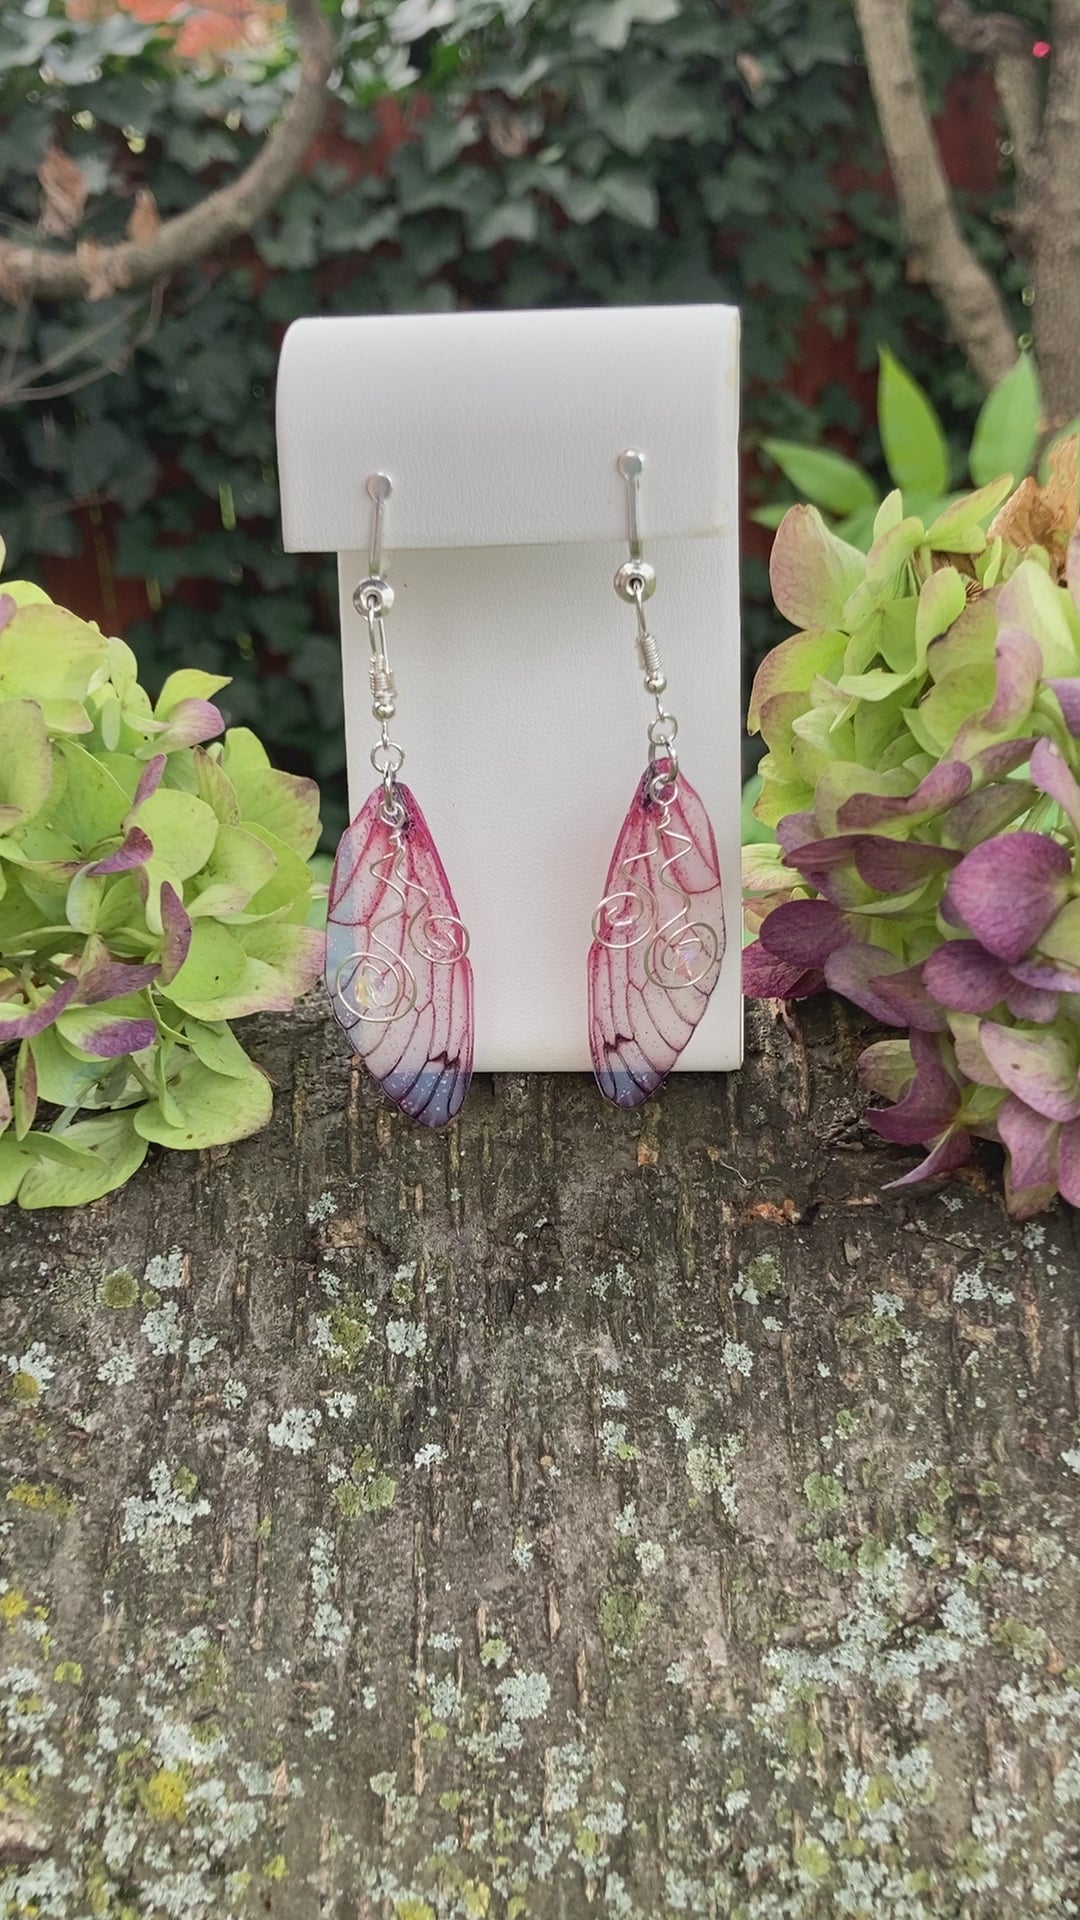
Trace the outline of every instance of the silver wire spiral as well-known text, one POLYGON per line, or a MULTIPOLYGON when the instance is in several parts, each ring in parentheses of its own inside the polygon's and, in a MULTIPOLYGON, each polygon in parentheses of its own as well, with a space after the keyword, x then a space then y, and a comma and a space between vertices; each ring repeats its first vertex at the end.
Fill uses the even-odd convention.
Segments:
POLYGON ((401 906, 392 906, 370 928, 370 945, 347 956, 336 969, 333 990, 351 1016, 375 1024, 390 1024, 415 1008, 418 991, 415 975, 406 957, 406 948, 431 965, 452 966, 465 957, 469 948, 469 932, 457 915, 433 909, 431 891, 405 872, 405 809, 396 793, 382 808, 382 817, 392 828, 391 851, 372 861, 368 872, 397 896, 401 906), (408 910, 408 893, 419 893, 422 897, 407 920, 399 947, 379 937, 379 929, 408 910))
POLYGON ((713 969, 719 954, 719 937, 709 922, 690 920, 692 901, 671 871, 694 845, 690 837, 671 825, 671 811, 678 794, 674 777, 667 771, 654 774, 649 789, 663 787, 662 811, 651 846, 624 859, 618 874, 627 883, 603 897, 594 914, 592 925, 594 940, 611 951, 626 951, 648 942, 645 958, 646 979, 668 992, 696 985, 713 969), (663 921, 659 893, 629 870, 664 854, 664 841, 675 844, 660 868, 656 886, 675 895, 680 905, 663 921))

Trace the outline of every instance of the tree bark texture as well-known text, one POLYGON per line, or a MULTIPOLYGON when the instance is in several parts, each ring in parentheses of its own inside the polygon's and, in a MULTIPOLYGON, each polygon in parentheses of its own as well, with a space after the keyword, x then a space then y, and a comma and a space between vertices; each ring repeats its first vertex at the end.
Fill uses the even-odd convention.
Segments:
POLYGON ((740 1076, 679 1076, 638 1116, 606 1108, 582 1077, 479 1081, 458 1127, 433 1138, 382 1107, 317 1007, 248 1032, 278 1091, 272 1128, 235 1149, 152 1161, 127 1190, 80 1214, 3 1214, 3 1684, 7 1731, 0 1803, 4 1913, 60 1920, 445 1920, 652 1920, 1067 1916, 1080 1912, 1080 1652, 1077 1236, 1071 1213, 1011 1226, 991 1163, 941 1191, 881 1194, 910 1162, 864 1128, 852 1064, 863 1038, 828 1004, 797 1027, 755 1012, 740 1076))
POLYGON ((1032 279, 1035 296, 1033 314, 1036 354, 1043 388, 1047 430, 1055 433, 1072 423, 1080 412, 1080 90, 1080 0, 1057 0, 1053 15, 1054 50, 1035 177, 1034 237, 1032 279))
POLYGON ((910 0, 854 0, 873 92, 907 239, 927 280, 943 306, 956 339, 980 379, 990 388, 1015 364, 1019 348, 1000 290, 963 234, 934 133, 913 46, 910 0))

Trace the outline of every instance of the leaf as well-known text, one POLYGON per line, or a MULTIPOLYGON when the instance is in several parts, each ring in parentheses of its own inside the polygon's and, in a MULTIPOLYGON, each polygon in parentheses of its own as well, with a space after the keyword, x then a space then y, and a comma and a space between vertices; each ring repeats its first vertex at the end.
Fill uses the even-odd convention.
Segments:
POLYGON ((156 1099, 135 1111, 134 1124, 143 1139, 181 1150, 195 1150, 236 1141, 255 1133, 267 1124, 272 1115, 272 1090, 268 1077, 249 1060, 243 1073, 218 1074, 192 1056, 187 1056, 177 1072, 169 1074, 169 1089, 181 1119, 170 1122, 156 1099))
MULTIPOLYGON (((18 1205, 28 1209, 89 1204, 125 1183, 141 1165, 147 1151, 147 1141, 135 1132, 131 1109, 77 1122, 60 1135, 51 1137, 56 1143, 83 1150, 84 1159, 76 1165, 37 1157, 30 1165, 18 1189, 18 1205)), ((26 1144, 43 1153, 51 1136, 31 1135, 26 1144)))
POLYGON ((656 226, 659 215, 659 200, 656 188, 650 180, 625 170, 613 170, 603 174, 597 184, 607 209, 613 216, 639 228, 648 229, 656 226))
POLYGON ((903 493, 920 492, 935 496, 948 491, 950 465, 948 446, 938 415, 923 389, 886 348, 881 351, 878 393, 879 428, 889 473, 903 493))
POLYGON ((202 1022, 189 1017, 184 1023, 185 1038, 198 1059, 213 1072, 230 1077, 244 1077, 248 1072, 249 1060, 242 1046, 226 1022, 202 1022))
POLYGON ((166 720, 180 704, 189 700, 206 701, 212 700, 214 694, 230 684, 230 676, 215 675, 196 669, 181 669, 170 674, 164 684, 154 708, 155 717, 166 720))
POLYGON ((680 10, 680 0, 588 0, 573 16, 573 32, 576 37, 587 38, 606 51, 617 52, 626 46, 633 28, 638 22, 661 23, 676 18, 680 10))
POLYGON ((38 177, 43 196, 41 227, 45 234, 61 239, 67 239, 81 223, 89 191, 87 179, 80 166, 53 141, 47 148, 38 170, 38 177))
POLYGON ((1004 473, 1019 479, 1030 473, 1038 446, 1042 417, 1042 394, 1035 360, 1031 354, 1022 353, 1011 370, 996 384, 984 403, 977 419, 969 460, 971 475, 977 486, 984 486, 1004 473))
POLYGON ((783 440, 767 439, 762 442, 763 449, 776 463, 784 475, 804 498, 824 511, 840 516, 849 515, 866 508, 874 510, 878 503, 878 495, 870 477, 855 462, 831 450, 804 446, 783 440))

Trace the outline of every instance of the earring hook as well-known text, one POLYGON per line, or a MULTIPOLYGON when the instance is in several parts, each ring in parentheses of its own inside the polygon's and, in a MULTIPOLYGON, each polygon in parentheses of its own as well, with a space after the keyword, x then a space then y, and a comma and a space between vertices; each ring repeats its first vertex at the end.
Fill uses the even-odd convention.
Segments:
POLYGON ((369 573, 376 577, 381 576, 383 507, 392 492, 392 484, 388 475, 382 472, 370 474, 365 483, 365 489, 373 503, 373 508, 369 548, 369 573))
POLYGON ((640 628, 644 632, 641 608, 642 602, 653 595, 656 584, 655 570, 644 558, 639 522, 640 477, 645 465, 645 456, 640 452, 628 448, 617 457, 616 465, 625 482, 628 544, 630 559, 619 567, 614 582, 616 591, 622 599, 637 606, 640 628))
POLYGON ((640 488, 639 484, 645 461, 642 453, 632 450, 626 450, 618 456, 617 467, 626 485, 628 540, 631 560, 640 560, 643 552, 639 528, 638 511, 640 488))

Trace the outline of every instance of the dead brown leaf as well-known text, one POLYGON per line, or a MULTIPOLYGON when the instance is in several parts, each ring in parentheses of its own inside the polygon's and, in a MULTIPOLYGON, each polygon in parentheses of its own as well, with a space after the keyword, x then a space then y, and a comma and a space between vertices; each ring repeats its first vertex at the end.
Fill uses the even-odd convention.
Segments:
POLYGON ((53 141, 47 149, 38 171, 38 178, 43 192, 42 229, 46 234, 59 238, 68 238, 80 224, 88 196, 88 185, 80 166, 53 141))
POLYGON ((742 51, 735 55, 735 63, 744 81, 752 93, 758 93, 765 83, 766 75, 763 65, 752 52, 742 51))
POLYGON ((136 192, 133 207, 126 225, 126 232, 129 239, 139 245, 148 245, 156 238, 161 226, 161 218, 153 192, 148 187, 139 187, 136 192))
POLYGON ((1064 578, 1069 541, 1080 518, 1080 436, 1070 435, 1055 446, 1049 456, 1050 472, 1047 483, 1041 484, 1033 475, 1025 479, 991 522, 989 538, 1001 537, 1009 544, 1019 548, 1038 545, 1050 554, 1059 581, 1064 578))

